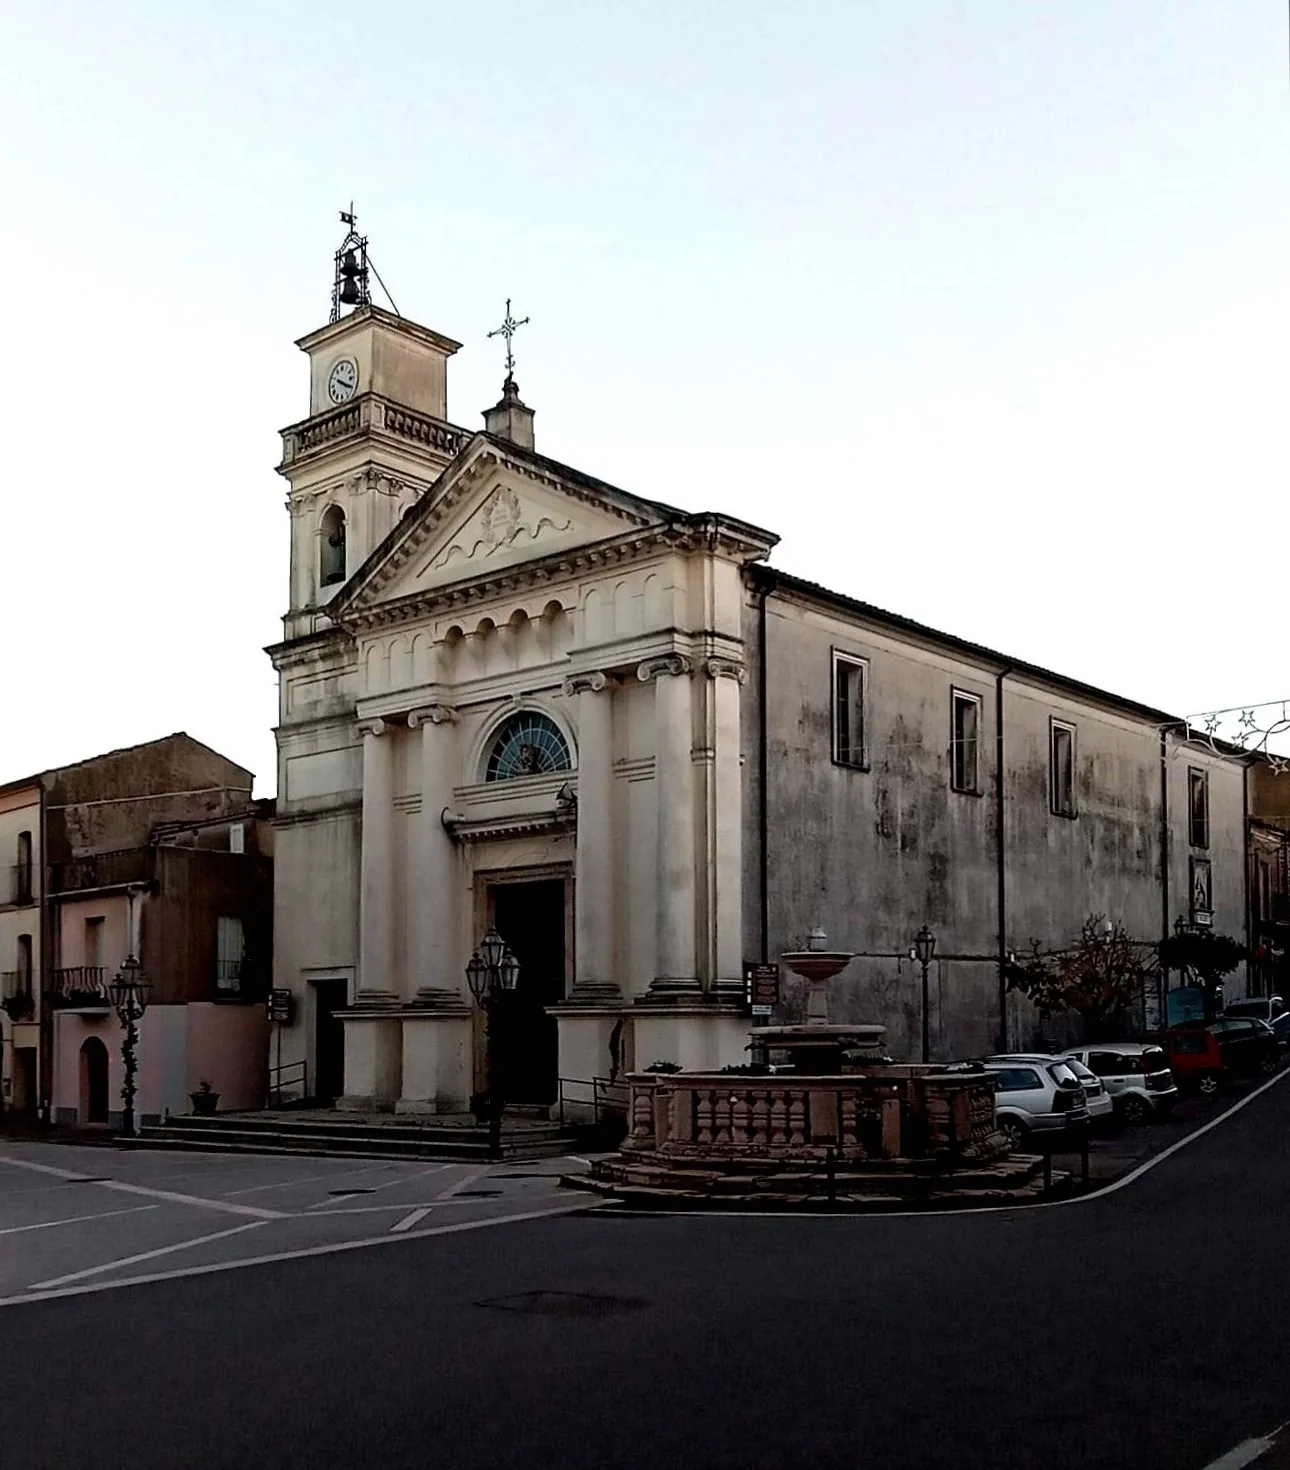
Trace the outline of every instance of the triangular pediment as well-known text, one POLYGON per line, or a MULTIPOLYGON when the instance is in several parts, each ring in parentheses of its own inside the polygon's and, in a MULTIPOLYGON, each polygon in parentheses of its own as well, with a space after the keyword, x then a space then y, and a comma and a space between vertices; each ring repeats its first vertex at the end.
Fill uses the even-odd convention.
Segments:
POLYGON ((664 524, 665 509, 521 451, 516 452, 481 434, 466 447, 421 500, 413 506, 338 595, 334 610, 342 616, 452 585, 495 576, 499 572, 664 524))

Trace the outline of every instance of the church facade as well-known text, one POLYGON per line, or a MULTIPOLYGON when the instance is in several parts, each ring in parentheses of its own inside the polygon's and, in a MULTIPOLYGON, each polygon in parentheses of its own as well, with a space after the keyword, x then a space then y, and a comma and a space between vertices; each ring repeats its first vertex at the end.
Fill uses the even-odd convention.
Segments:
POLYGON ((745 965, 799 946, 814 926, 856 956, 837 991, 838 1015, 887 1023, 893 1050, 907 1053, 921 1022, 921 994, 907 948, 923 922, 938 932, 930 1027, 938 1057, 1028 1041, 1036 1024, 999 985, 1001 960, 1030 941, 1069 942, 1088 913, 1106 913, 1151 940, 1185 915, 1234 933, 1244 914, 1244 768, 1182 741, 1166 715, 1025 665, 771 570, 775 534, 723 514, 687 512, 607 485, 536 452, 533 419, 511 378, 478 433, 447 419, 446 365, 460 344, 368 304, 300 340, 311 366, 310 416, 282 433, 291 525, 291 605, 272 657, 280 679, 274 986, 294 997, 279 1056, 305 1073, 304 1091, 357 1109, 460 1110, 483 1083, 483 1031, 465 985, 465 965, 484 931, 495 926, 520 959, 519 985, 495 1018, 494 1059, 509 1098, 549 1106, 563 1078, 577 1083, 662 1061, 709 1069, 747 1060, 745 965))

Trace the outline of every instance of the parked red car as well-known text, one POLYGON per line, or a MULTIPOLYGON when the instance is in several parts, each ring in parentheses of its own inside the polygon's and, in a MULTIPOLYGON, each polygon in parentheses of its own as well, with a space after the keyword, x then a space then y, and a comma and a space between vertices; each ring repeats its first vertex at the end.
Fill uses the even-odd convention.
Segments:
POLYGON ((1256 1019, 1232 1018, 1218 1020, 1209 1025, 1191 1024, 1172 1028, 1161 1038, 1170 1066, 1180 1086, 1192 1086, 1204 1095, 1214 1095, 1224 1078, 1232 1075, 1269 1074, 1276 1069, 1279 1059, 1279 1045, 1275 1034, 1267 1024, 1256 1019))

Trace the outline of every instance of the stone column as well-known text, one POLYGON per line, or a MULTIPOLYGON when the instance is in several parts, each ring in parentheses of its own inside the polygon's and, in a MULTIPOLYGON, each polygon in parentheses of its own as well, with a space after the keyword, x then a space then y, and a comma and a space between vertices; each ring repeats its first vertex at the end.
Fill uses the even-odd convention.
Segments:
POLYGON ((359 727, 363 737, 363 783, 361 829, 361 848, 359 1004, 368 1005, 397 1000, 393 990, 394 934, 393 788, 394 784, 393 735, 387 722, 378 718, 362 722, 359 727))
POLYGON ((741 688, 747 676, 742 663, 716 657, 705 660, 704 671, 711 681, 713 753, 709 861, 711 865, 713 893, 712 988, 717 995, 742 1001, 744 993, 743 972, 742 851, 741 688))
POLYGON ((613 776, 612 771, 613 684, 603 672, 581 674, 564 681, 564 695, 578 700, 578 750, 577 825, 575 855, 575 977, 571 1002, 587 1004, 613 1004, 622 998, 614 970, 614 855, 612 845, 613 776))
POLYGON ((421 806, 414 830, 407 900, 411 915, 412 965, 418 1004, 459 1006, 462 1002, 458 955, 459 901, 456 851, 441 819, 444 809, 451 806, 457 771, 456 710, 441 704, 413 710, 408 717, 409 728, 421 731, 421 806))
POLYGON ((696 863, 691 672, 690 659, 674 654, 642 662, 636 674, 643 683, 653 679, 655 690, 655 781, 657 812, 655 903, 656 959, 650 999, 698 999, 702 993, 696 965, 696 863))

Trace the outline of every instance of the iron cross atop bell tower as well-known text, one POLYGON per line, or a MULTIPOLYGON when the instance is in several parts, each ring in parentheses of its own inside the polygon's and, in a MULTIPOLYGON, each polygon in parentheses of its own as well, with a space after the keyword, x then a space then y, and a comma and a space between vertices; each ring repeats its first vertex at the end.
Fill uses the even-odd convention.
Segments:
POLYGON ((519 398, 519 390, 514 378, 513 337, 518 329, 529 322, 531 318, 515 319, 512 312, 512 302, 507 298, 505 318, 501 326, 487 334, 489 338, 502 336, 506 343, 506 372, 501 400, 484 414, 486 432, 529 450, 534 448, 533 424, 534 414, 519 398))
POLYGON ((515 362, 513 352, 513 339, 516 332, 521 326, 531 323, 529 317, 517 320, 513 317, 511 299, 507 297, 506 304, 505 317, 501 326, 487 334, 490 339, 501 335, 506 341, 506 357, 505 362, 506 378, 508 382, 513 378, 515 362))

